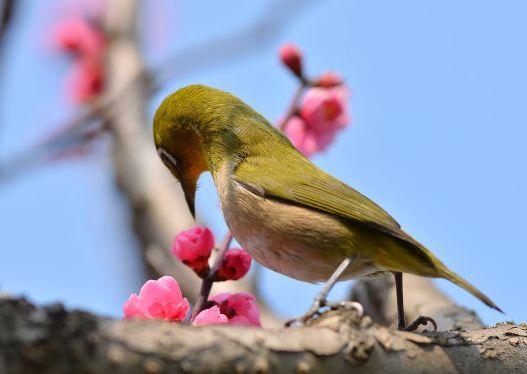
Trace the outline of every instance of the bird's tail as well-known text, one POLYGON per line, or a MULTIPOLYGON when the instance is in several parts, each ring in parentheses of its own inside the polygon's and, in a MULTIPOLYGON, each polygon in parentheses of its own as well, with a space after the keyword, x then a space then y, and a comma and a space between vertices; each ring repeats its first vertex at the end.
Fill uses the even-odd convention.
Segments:
POLYGON ((447 279, 461 287, 473 295, 484 303, 488 306, 502 313, 504 313, 492 300, 467 281, 455 273, 448 269, 442 269, 442 277, 447 279))

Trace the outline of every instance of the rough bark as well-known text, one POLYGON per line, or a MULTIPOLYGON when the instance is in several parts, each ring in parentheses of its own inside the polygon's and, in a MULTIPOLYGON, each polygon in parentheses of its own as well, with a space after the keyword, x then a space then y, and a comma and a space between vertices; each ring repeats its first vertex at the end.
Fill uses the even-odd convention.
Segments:
POLYGON ((421 373, 470 373, 527 372, 527 325, 501 324, 491 328, 482 328, 474 330, 416 334, 396 331, 372 322, 368 317, 359 318, 354 311, 341 310, 328 312, 308 327, 275 330, 233 326, 192 327, 157 321, 118 321, 99 317, 80 311, 67 311, 60 305, 38 308, 22 299, 2 299, 0 303, 0 372, 13 373, 39 372, 44 373, 79 372, 84 373, 162 373, 169 372, 214 373, 230 372, 241 373, 294 373, 343 372, 366 373, 388 372, 421 373))

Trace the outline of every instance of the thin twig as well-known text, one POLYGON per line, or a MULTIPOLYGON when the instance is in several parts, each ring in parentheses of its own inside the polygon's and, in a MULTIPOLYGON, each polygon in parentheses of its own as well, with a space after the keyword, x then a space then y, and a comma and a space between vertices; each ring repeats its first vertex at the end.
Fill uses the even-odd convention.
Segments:
POLYGON ((201 286, 200 293, 197 300, 191 315, 192 320, 203 310, 208 300, 212 286, 216 278, 216 274, 231 243, 234 238, 230 230, 226 234, 224 239, 218 250, 218 252, 214 260, 213 264, 209 273, 203 280, 201 286))
POLYGON ((285 126, 290 119, 298 113, 299 109, 299 102, 306 89, 310 86, 308 82, 301 80, 299 85, 295 93, 292 98, 287 112, 283 119, 279 122, 278 127, 281 131, 284 131, 285 126))

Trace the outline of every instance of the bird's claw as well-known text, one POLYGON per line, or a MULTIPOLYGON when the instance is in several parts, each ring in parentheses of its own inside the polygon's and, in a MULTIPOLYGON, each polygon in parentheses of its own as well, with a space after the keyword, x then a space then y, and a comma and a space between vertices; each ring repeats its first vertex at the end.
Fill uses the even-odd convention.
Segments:
POLYGON ((346 300, 348 301, 342 301, 334 303, 329 302, 325 304, 330 307, 333 310, 340 309, 351 310, 355 310, 360 318, 364 315, 364 310, 363 305, 357 302, 346 300))
POLYGON ((430 322, 433 326, 433 331, 437 331, 437 324, 435 320, 430 317, 424 316, 419 316, 418 318, 404 328, 400 328, 400 330, 405 331, 411 332, 416 330, 419 326, 427 326, 428 322, 430 322))
POLYGON ((299 317, 288 320, 285 324, 285 327, 290 327, 292 324, 297 323, 304 324, 315 316, 322 314, 321 309, 327 306, 333 310, 342 308, 346 310, 356 310, 360 318, 364 312, 363 306, 360 303, 351 301, 329 302, 325 300, 320 300, 316 299, 308 311, 303 315, 299 317))

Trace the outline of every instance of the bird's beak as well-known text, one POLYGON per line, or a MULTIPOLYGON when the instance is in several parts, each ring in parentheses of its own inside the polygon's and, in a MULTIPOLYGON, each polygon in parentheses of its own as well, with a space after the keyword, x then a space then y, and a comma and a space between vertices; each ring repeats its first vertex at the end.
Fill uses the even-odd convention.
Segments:
POLYGON ((182 183, 182 185, 184 192, 186 201, 189 209, 193 218, 195 218, 195 199, 196 186, 195 182, 192 186, 192 184, 187 185, 186 183, 182 183))

